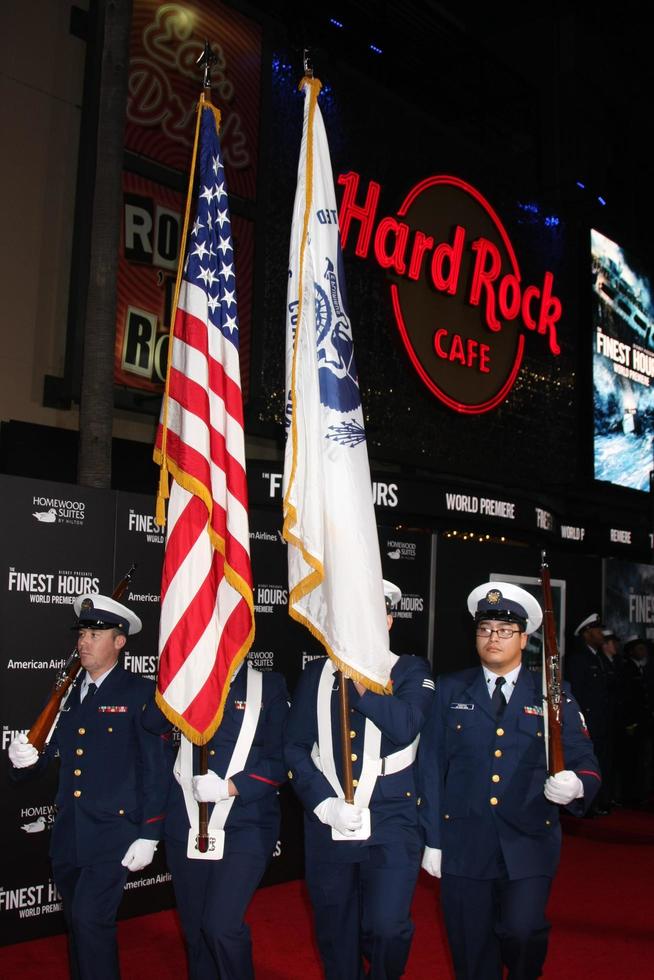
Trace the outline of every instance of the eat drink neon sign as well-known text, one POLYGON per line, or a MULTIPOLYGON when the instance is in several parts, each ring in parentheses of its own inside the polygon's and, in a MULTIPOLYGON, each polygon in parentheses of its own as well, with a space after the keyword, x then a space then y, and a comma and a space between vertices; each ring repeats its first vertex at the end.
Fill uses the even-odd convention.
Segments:
POLYGON ((391 276, 391 299, 397 327, 412 364, 428 389, 450 407, 460 412, 478 414, 494 408, 506 398, 519 373, 525 348, 525 330, 545 337, 552 355, 561 353, 556 330, 562 313, 562 304, 554 294, 554 276, 546 270, 539 286, 523 284, 516 254, 500 218, 479 191, 457 177, 439 175, 425 179, 409 191, 396 216, 377 217, 381 185, 371 180, 364 198, 359 193, 360 174, 352 172, 339 176, 338 183, 345 187, 338 216, 343 248, 356 222, 358 229, 354 254, 367 259, 371 247, 377 263, 391 276))

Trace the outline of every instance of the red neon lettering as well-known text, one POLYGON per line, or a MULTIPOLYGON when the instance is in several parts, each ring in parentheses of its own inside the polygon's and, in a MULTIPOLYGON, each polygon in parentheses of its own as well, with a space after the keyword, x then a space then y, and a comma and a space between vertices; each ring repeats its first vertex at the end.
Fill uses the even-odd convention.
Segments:
POLYGON ((548 341, 551 352, 557 356, 560 352, 560 347, 557 340, 556 325, 562 313, 562 306, 560 300, 552 294, 553 276, 551 272, 546 272, 544 276, 542 295, 542 299, 537 328, 539 334, 548 333, 548 341))
POLYGON ((436 354, 443 359, 447 359, 448 355, 441 345, 441 341, 442 337, 447 336, 448 331, 441 327, 435 333, 433 343, 436 354))
POLYGON ((508 320, 514 319, 520 311, 521 301, 520 283, 518 279, 515 275, 507 274, 500 281, 498 293, 498 303, 500 311, 503 317, 508 320))
POLYGON ((478 343, 478 341, 469 337, 466 341, 466 363, 468 367, 472 366, 474 361, 478 359, 480 372, 489 373, 488 360, 488 355, 489 349, 488 345, 478 343))
POLYGON ((406 271, 405 255, 409 233, 409 228, 406 224, 391 217, 386 217, 380 221, 375 234, 374 245, 374 254, 381 268, 393 268, 398 274, 403 275, 406 271), (386 250, 386 242, 390 234, 395 234, 395 245, 390 255, 386 250))
POLYGON ((540 297, 540 292, 536 286, 529 286, 524 291, 522 299, 522 318, 526 327, 531 330, 535 330, 537 325, 536 321, 531 314, 530 306, 532 299, 536 299, 540 297))
POLYGON ((457 289, 465 238, 465 229, 458 225, 455 231, 453 245, 445 242, 438 245, 434 251, 431 266, 431 275, 433 283, 436 289, 454 295, 457 289), (444 266, 449 262, 449 271, 447 275, 444 274, 444 266))
POLYGON ((465 365, 465 357, 463 349, 463 344, 460 335, 454 333, 452 340, 449 357, 450 361, 457 361, 465 365))
POLYGON ((464 343, 460 335, 456 334, 452 335, 452 341, 448 352, 443 345, 442 340, 448 336, 448 330, 440 328, 434 333, 433 344, 436 355, 442 359, 452 362, 458 362, 467 367, 472 367, 475 361, 478 361, 479 370, 484 373, 490 373, 490 366, 489 361, 490 349, 488 345, 482 344, 472 338, 467 338, 464 343))
POLYGON ((470 295, 470 303, 478 306, 480 302, 482 289, 486 289, 485 321, 488 327, 495 332, 501 330, 501 324, 495 315, 495 296, 492 284, 499 275, 501 268, 501 258, 497 247, 486 239, 481 238, 472 243, 471 249, 477 253, 470 295), (487 256, 490 261, 489 268, 485 267, 487 256))
POLYGON ((412 280, 417 280, 421 273, 422 261, 425 253, 432 248, 434 244, 434 240, 432 236, 425 235, 422 231, 417 231, 415 237, 409 266, 408 275, 412 280))
POLYGON ((373 230, 374 221, 381 188, 377 182, 370 181, 364 207, 354 204, 360 180, 359 174, 352 172, 344 175, 339 175, 338 182, 345 187, 339 214, 339 224, 342 247, 346 246, 351 220, 357 220, 361 222, 355 253, 359 257, 366 258, 373 230))

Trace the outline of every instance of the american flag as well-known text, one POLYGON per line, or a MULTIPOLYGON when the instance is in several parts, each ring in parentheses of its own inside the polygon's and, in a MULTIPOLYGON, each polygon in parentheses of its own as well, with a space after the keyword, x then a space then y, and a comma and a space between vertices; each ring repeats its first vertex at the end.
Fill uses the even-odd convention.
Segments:
POLYGON ((199 120, 197 201, 179 291, 169 356, 168 377, 156 442, 155 461, 172 477, 162 578, 157 701, 163 712, 193 743, 206 744, 220 723, 231 676, 247 654, 255 634, 251 569, 235 275, 227 192, 217 129, 219 113, 202 101, 199 120))

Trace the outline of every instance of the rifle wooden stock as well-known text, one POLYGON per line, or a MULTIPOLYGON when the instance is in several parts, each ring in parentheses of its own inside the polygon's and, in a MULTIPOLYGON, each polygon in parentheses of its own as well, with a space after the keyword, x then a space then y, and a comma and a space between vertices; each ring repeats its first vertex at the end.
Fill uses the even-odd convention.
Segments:
POLYGON ((60 709, 61 702, 73 683, 81 667, 81 663, 76 650, 74 650, 60 675, 58 676, 47 703, 37 718, 27 735, 28 741, 38 752, 42 752, 45 746, 46 740, 60 709))
MULTIPOLYGON (((35 747, 39 752, 43 751, 49 733, 57 717, 62 702, 74 681, 81 667, 81 661, 75 648, 56 680, 48 701, 29 731, 27 736, 29 743, 35 747)), ((136 565, 132 564, 128 572, 120 581, 112 593, 112 598, 117 601, 121 599, 129 585, 136 565)))
POLYGON ((566 769, 562 741, 562 703, 561 664, 556 635, 556 626, 554 615, 549 568, 547 564, 545 552, 543 552, 540 571, 543 595, 543 643, 544 671, 546 688, 548 731, 548 746, 549 774, 553 775, 566 769))

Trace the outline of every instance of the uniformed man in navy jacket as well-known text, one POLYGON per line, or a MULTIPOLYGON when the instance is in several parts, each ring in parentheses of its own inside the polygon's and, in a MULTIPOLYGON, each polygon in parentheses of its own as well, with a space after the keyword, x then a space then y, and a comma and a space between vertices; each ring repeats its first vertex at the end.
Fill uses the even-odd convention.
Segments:
MULTIPOLYGON (((199 776, 199 749, 182 736, 176 757, 169 762, 169 794, 164 832, 167 860, 172 875, 178 912, 186 940, 189 980, 251 980, 254 976, 250 931, 243 917, 271 859, 278 839, 280 823, 279 787, 287 780, 282 755, 282 729, 289 708, 285 680, 280 673, 259 671, 242 663, 231 681, 220 726, 207 744, 209 759, 208 773, 199 776), (204 854, 197 849, 199 802, 209 803, 209 848, 204 854)), ((168 732, 172 726, 153 702, 144 713, 143 722, 151 731, 168 732)))
POLYGON ((114 980, 120 976, 116 938, 116 915, 129 871, 139 871, 152 861, 162 829, 167 788, 166 751, 161 738, 145 731, 141 723, 143 707, 152 697, 154 683, 123 669, 118 659, 129 637, 142 629, 140 619, 125 606, 109 597, 97 594, 80 596, 73 605, 78 618, 77 648, 82 667, 64 704, 46 751, 40 756, 23 734, 8 746, 13 778, 20 780, 43 770, 56 755, 60 761, 59 781, 50 849, 54 880, 61 896, 68 929, 71 977, 83 980, 114 980))
POLYGON ((474 620, 480 666, 439 677, 432 712, 423 732, 418 759, 421 813, 426 842, 422 867, 441 880, 441 901, 457 980, 501 980, 506 966, 510 980, 531 980, 540 976, 546 955, 549 927, 544 912, 559 858, 561 839, 559 807, 581 816, 600 786, 597 762, 576 702, 564 686, 562 732, 566 769, 550 778, 547 774, 541 675, 522 668, 521 659, 529 635, 539 627, 543 616, 538 602, 525 590, 506 582, 488 582, 471 591, 467 606, 474 620))
MULTIPOLYGON (((363 957, 370 963, 370 977, 380 980, 402 977, 414 930, 409 911, 419 871, 422 840, 419 827, 414 765, 419 735, 427 717, 434 689, 429 663, 420 656, 397 656, 391 671, 393 696, 378 695, 348 680, 351 727, 347 735, 351 756, 355 791, 354 804, 344 802, 342 787, 343 775, 338 685, 332 660, 322 657, 308 664, 297 686, 288 719, 284 749, 292 785, 305 809, 305 879, 313 906, 317 940, 327 980, 359 980, 363 975, 363 957), (371 824, 363 829, 364 814, 371 824)), ((384 581, 389 629, 392 623, 391 606, 398 603, 402 593, 394 584, 384 581)))
POLYGON ((602 651, 604 637, 601 617, 596 613, 591 613, 574 630, 575 645, 565 657, 565 677, 584 715, 602 777, 602 784, 591 809, 592 814, 598 816, 607 815, 611 808, 614 784, 615 719, 617 706, 616 699, 616 673, 613 663, 602 651))

